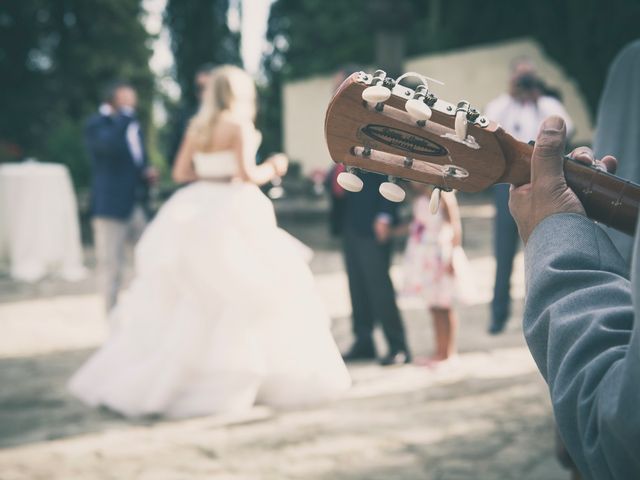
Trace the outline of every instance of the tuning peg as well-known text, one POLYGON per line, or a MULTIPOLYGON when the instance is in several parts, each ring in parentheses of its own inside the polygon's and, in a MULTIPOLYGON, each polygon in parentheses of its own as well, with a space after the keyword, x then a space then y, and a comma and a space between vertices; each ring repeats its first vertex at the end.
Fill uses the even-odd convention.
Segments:
POLYGON ((405 191, 397 184, 395 178, 389 176, 389 181, 384 182, 380 185, 379 190, 380 194, 386 199, 392 202, 398 203, 403 201, 406 195, 405 191))
POLYGON ((455 117, 455 128, 456 136, 462 140, 466 139, 467 135, 467 128, 468 124, 466 112, 462 110, 457 110, 455 117))
POLYGON ((441 193, 441 189, 436 187, 435 186, 432 192, 429 204, 430 213, 435 215, 438 211, 440 203, 441 193))
POLYGON ((405 108, 406 110, 416 122, 425 122, 431 118, 432 112, 430 107, 421 100, 416 98, 408 100, 405 104, 405 108))
POLYGON ((387 101, 391 95, 391 89, 395 84, 394 80, 386 76, 386 72, 382 70, 376 70, 373 76, 370 86, 364 89, 362 93, 362 99, 366 102, 375 104, 377 109, 381 110, 383 102, 387 101))
POLYGON ((381 85, 373 85, 364 89, 362 93, 362 99, 369 103, 377 104, 382 103, 389 99, 391 95, 391 91, 387 88, 381 85))
POLYGON ((424 126, 426 122, 431 116, 432 112, 429 104, 432 94, 427 102, 426 98, 429 93, 426 85, 419 85, 416 89, 413 98, 409 99, 405 104, 405 109, 420 126, 424 126))
POLYGON ((351 168, 347 168, 347 171, 339 173, 336 179, 337 183, 345 190, 356 193, 361 191, 363 187, 363 181, 355 173, 355 169, 351 168))

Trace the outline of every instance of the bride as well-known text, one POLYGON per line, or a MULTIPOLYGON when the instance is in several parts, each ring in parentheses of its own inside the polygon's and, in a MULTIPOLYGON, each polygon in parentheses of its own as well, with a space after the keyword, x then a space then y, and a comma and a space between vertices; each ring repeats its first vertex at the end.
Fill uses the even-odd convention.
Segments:
POLYGON ((257 187, 286 172, 288 161, 283 155, 274 155, 258 166, 254 160, 260 136, 253 125, 256 89, 250 76, 235 66, 215 68, 199 111, 192 120, 179 151, 173 175, 176 182, 195 182, 177 192, 162 208, 136 247, 136 278, 111 315, 115 328, 109 340, 77 371, 68 384, 72 393, 91 406, 105 406, 128 416, 159 414, 177 418, 247 409, 256 402, 277 407, 298 406, 334 398, 349 388, 350 378, 330 332, 330 320, 315 289, 313 278, 303 256, 306 247, 277 227, 272 205, 257 187))

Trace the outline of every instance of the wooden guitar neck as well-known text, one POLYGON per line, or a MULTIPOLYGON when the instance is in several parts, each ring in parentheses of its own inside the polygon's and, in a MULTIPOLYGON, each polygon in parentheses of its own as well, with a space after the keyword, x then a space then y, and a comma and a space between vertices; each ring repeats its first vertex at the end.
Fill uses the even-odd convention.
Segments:
MULTIPOLYGON (((635 234, 640 204, 640 186, 594 167, 585 165, 565 156, 564 171, 567 184, 576 194, 582 203, 589 218, 632 236, 635 234)), ((504 132, 496 132, 510 168, 501 181, 519 185, 530 182, 530 161, 533 151, 533 146, 517 141, 504 132)))

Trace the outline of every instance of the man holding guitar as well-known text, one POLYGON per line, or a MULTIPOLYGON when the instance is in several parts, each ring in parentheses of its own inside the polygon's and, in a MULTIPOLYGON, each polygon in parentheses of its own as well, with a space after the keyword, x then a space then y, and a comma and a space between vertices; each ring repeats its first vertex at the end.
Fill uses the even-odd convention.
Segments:
MULTIPOLYGON (((510 207, 525 247, 527 291, 523 329, 533 357, 549 385, 558 427, 572 458, 586 479, 640 479, 640 326, 633 322, 640 304, 640 286, 629 281, 629 268, 603 229, 591 219, 633 236, 640 211, 640 186, 611 174, 618 162, 610 155, 597 162, 588 148, 577 149, 568 157, 563 157, 567 128, 561 117, 547 117, 533 146, 519 141, 464 101, 449 103, 429 90, 428 78, 410 71, 396 80, 387 78, 385 71, 377 70, 373 75, 357 71, 342 84, 328 106, 325 122, 325 133, 332 160, 346 166, 342 184, 353 191, 363 190, 357 175, 360 170, 387 174, 388 182, 379 186, 380 194, 396 201, 404 196, 398 193, 397 177, 431 185, 436 189, 476 192, 495 184, 511 184, 510 207), (399 83, 410 74, 422 83, 414 90, 399 83)), ((640 236, 635 245, 634 279, 640 272, 640 236)), ((439 207, 435 200, 431 212, 439 207)))
MULTIPOLYGON (((571 457, 586 478, 609 479, 640 479, 640 326, 634 319, 640 304, 640 285, 636 284, 639 268, 640 237, 636 236, 632 283, 627 276, 628 267, 604 231, 587 218, 584 208, 574 191, 569 188, 563 172, 563 156, 567 127, 560 117, 550 117, 544 123, 538 136, 531 161, 531 182, 511 189, 510 207, 525 247, 525 264, 527 291, 524 319, 525 336, 533 356, 549 387, 558 427, 571 457)), ((587 147, 573 151, 573 158, 587 164, 594 164, 593 153, 587 147)), ((616 159, 609 156, 602 159, 602 164, 609 170, 615 170, 616 159)))

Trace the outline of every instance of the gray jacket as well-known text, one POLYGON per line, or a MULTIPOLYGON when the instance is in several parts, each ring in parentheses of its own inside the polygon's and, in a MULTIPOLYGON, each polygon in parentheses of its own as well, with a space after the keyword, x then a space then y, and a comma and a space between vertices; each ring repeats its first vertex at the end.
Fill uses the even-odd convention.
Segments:
MULTIPOLYGON (((639 258, 635 255, 632 271, 633 282, 629 280, 628 267, 604 231, 585 217, 575 214, 558 214, 547 218, 535 229, 526 246, 525 259, 527 290, 524 319, 525 337, 537 365, 548 384, 558 427, 569 452, 585 478, 598 480, 615 479, 625 480, 640 479, 640 322, 633 322, 640 305, 639 258)), ((635 249, 639 249, 640 238, 637 234, 635 249)))

